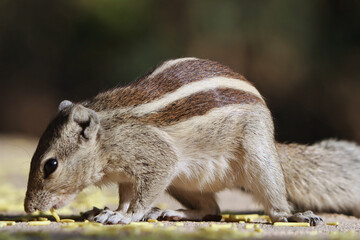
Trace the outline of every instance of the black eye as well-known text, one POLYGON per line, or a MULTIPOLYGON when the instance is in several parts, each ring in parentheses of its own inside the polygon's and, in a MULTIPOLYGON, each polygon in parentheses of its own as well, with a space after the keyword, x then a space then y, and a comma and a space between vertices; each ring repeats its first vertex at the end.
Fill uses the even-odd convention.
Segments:
POLYGON ((58 163, 57 159, 53 158, 51 158, 47 160, 44 166, 44 170, 45 178, 46 178, 52 173, 55 171, 58 165, 58 163))

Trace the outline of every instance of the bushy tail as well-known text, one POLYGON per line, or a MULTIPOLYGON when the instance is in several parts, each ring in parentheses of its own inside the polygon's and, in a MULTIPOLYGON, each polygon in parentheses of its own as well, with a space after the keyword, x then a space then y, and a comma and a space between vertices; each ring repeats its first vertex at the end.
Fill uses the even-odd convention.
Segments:
POLYGON ((310 146, 295 144, 283 144, 277 143, 278 152, 284 173, 287 192, 289 202, 293 204, 296 209, 303 210, 325 211, 338 212, 350 214, 360 217, 360 146, 350 142, 333 140, 326 140, 310 146))

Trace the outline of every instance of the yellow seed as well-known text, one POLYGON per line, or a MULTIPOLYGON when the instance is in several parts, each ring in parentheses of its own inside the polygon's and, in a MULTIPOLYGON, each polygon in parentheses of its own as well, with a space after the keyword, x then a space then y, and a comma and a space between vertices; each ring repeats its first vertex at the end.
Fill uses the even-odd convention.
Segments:
POLYGON ((230 221, 240 221, 240 220, 244 221, 245 220, 245 216, 244 218, 245 215, 230 215, 229 218, 230 221))
POLYGON ((210 226, 210 228, 221 229, 229 229, 233 226, 230 224, 215 224, 211 223, 210 226))
POLYGON ((2 224, 6 224, 4 226, 8 225, 9 226, 15 225, 17 223, 14 221, 0 221, 1 226, 2 224))
POLYGON ((260 228, 260 224, 255 224, 254 227, 256 232, 262 233, 264 231, 260 228))
POLYGON ((71 219, 61 219, 60 222, 63 223, 72 223, 76 221, 72 219, 71 219))
POLYGON ((38 217, 38 221, 48 221, 48 218, 44 217, 38 217))
POLYGON ((60 218, 58 214, 56 213, 54 208, 51 208, 50 211, 53 216, 58 223, 60 220, 60 218))
POLYGON ((230 214, 223 214, 221 215, 223 220, 224 219, 231 217, 230 216, 230 214))
POLYGON ((280 226, 295 227, 310 227, 310 224, 305 222, 274 222, 274 224, 272 225, 276 226, 280 226))
POLYGON ((338 226, 339 224, 339 222, 328 222, 325 224, 333 226, 338 226))
POLYGON ((48 221, 30 221, 28 222, 29 226, 41 226, 48 225, 52 222, 48 221))
POLYGON ((86 223, 90 222, 89 221, 85 219, 84 222, 86 223))
POLYGON ((226 221, 235 222, 242 221, 253 222, 253 220, 259 218, 259 215, 257 214, 239 214, 235 215, 228 215, 230 216, 224 219, 226 221))
POLYGON ((151 222, 158 222, 158 220, 154 219, 149 219, 146 221, 151 222))

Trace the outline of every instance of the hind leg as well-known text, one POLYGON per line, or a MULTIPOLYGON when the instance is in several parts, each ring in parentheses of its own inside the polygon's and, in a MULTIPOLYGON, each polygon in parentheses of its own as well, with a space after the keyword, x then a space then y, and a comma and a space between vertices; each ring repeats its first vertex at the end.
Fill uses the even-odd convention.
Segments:
POLYGON ((134 187, 132 183, 119 183, 119 206, 117 210, 115 211, 118 211, 127 212, 127 211, 129 207, 130 203, 134 196, 134 187))
POLYGON ((246 121, 247 124, 243 126, 239 139, 240 147, 238 153, 238 157, 240 172, 240 177, 241 185, 252 192, 254 196, 264 207, 265 212, 270 216, 272 222, 283 221, 287 221, 291 214, 290 206, 287 200, 287 195, 284 177, 275 145, 275 141, 273 135, 273 124, 270 113, 266 108, 260 107, 258 110, 248 114, 246 121))
POLYGON ((287 194, 283 170, 280 163, 273 135, 273 127, 271 117, 267 112, 263 112, 260 116, 256 113, 248 119, 247 123, 244 127, 240 141, 241 147, 239 151, 239 156, 242 184, 253 193, 255 197, 263 204, 265 212, 270 216, 272 222, 282 221, 283 222, 291 221, 310 222, 313 226, 322 220, 310 211, 302 214, 291 215, 291 209, 287 200, 287 194))
POLYGON ((322 218, 316 215, 311 211, 307 211, 302 213, 300 212, 295 214, 289 217, 288 220, 290 222, 309 222, 311 226, 314 226, 318 224, 322 221, 323 221, 322 218))
POLYGON ((265 212, 270 216, 272 222, 282 221, 286 222, 291 213, 289 203, 287 202, 285 184, 281 168, 276 159, 276 155, 270 151, 266 151, 266 145, 264 148, 255 152, 250 151, 255 150, 253 146, 252 149, 246 149, 244 156, 243 173, 243 183, 246 189, 250 190, 254 196, 264 207, 265 212))
POLYGON ((278 160, 276 151, 274 151, 271 143, 260 139, 253 138, 248 142, 244 141, 243 144, 244 148, 243 153, 243 162, 242 167, 243 183, 247 189, 248 189, 254 194, 255 198, 263 204, 265 212, 270 216, 272 222, 308 222, 313 226, 318 224, 322 219, 309 211, 292 215, 290 206, 287 200, 287 194, 285 186, 285 182, 283 172, 278 160))
POLYGON ((182 204, 182 205, 188 209, 172 210, 165 210, 162 214, 161 218, 165 220, 181 220, 204 221, 217 221, 221 220, 220 210, 215 198, 215 194, 211 193, 191 192, 184 190, 172 186, 167 189, 169 194, 182 204))

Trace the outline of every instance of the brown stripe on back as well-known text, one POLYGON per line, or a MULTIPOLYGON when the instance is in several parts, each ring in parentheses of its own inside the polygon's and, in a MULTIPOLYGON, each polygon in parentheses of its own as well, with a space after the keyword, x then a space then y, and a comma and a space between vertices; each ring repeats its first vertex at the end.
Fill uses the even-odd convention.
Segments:
POLYGON ((148 79, 150 73, 122 88, 118 88, 101 93, 87 103, 85 104, 96 111, 111 109, 122 107, 134 106, 140 104, 147 103, 166 94, 174 91, 186 84, 197 81, 202 80, 206 78, 219 77, 219 76, 244 80, 248 82, 241 74, 235 72, 228 67, 213 61, 200 59, 196 59, 180 62, 166 69, 162 72, 156 75, 152 79, 148 79))
POLYGON ((162 126, 171 125, 190 118, 196 116, 200 116, 205 114, 214 108, 218 108, 226 105, 235 104, 253 104, 260 103, 264 104, 264 101, 260 98, 253 94, 248 92, 227 88, 220 88, 218 89, 205 91, 194 94, 182 99, 176 101, 161 110, 157 112, 148 114, 138 119, 143 122, 162 126))

